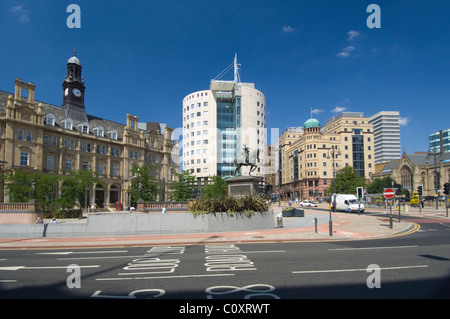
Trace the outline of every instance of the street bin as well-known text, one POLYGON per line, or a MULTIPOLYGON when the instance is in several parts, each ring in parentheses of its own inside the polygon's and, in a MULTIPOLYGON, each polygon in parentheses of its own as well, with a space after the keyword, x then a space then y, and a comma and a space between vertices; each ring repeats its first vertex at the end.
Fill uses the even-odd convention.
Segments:
POLYGON ((277 218, 277 227, 282 228, 283 228, 283 217, 280 215, 278 215, 277 218))

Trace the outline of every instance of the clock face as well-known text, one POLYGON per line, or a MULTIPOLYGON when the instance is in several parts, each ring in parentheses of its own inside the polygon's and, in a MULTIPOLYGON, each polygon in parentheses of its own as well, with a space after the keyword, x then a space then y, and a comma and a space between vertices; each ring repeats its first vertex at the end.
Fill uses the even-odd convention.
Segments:
POLYGON ((68 95, 69 91, 69 90, 70 89, 66 88, 64 93, 66 97, 68 95))
POLYGON ((73 93, 76 97, 80 97, 81 95, 81 91, 78 89, 73 89, 72 93, 73 91, 73 93))

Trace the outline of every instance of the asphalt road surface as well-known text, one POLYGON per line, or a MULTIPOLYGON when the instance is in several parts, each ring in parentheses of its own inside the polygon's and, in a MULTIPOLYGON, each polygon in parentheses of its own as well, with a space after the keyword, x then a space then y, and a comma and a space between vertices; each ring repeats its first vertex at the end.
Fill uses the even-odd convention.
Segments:
MULTIPOLYGON (((0 299, 17 299, 80 298, 92 300, 122 298, 179 299, 195 301, 221 299, 339 299, 414 298, 429 299, 450 297, 450 223, 441 223, 430 220, 416 220, 421 226, 419 230, 411 235, 372 240, 283 243, 190 245, 83 249, 36 250, 0 250, 0 299)), ((191 309, 201 311, 206 309, 191 309)))

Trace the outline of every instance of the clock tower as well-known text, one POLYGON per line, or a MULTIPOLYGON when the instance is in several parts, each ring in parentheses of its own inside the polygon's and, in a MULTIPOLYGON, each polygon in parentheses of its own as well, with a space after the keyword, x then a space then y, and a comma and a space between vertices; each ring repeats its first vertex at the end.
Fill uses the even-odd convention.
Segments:
POLYGON ((69 118, 75 121, 83 122, 87 122, 87 118, 85 110, 84 101, 85 87, 83 78, 81 74, 82 68, 80 60, 76 56, 76 50, 74 56, 69 59, 67 63, 67 74, 62 85, 63 89, 63 102, 62 106, 64 109, 66 118, 69 118))

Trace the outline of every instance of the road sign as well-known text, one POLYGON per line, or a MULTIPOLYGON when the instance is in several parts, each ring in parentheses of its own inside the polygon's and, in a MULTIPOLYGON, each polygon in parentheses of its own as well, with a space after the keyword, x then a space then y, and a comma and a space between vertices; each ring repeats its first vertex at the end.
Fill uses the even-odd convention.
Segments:
POLYGON ((391 188, 387 188, 385 189, 383 194, 385 198, 390 199, 394 197, 395 195, 395 190, 391 188))

